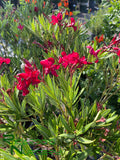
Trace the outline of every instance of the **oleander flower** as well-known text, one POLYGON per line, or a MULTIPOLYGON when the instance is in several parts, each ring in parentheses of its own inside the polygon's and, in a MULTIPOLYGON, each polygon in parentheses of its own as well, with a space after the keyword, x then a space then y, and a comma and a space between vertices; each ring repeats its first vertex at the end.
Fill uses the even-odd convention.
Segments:
POLYGON ((10 59, 8 58, 6 58, 0 57, 0 68, 3 62, 4 63, 9 64, 10 63, 10 59))
POLYGON ((68 67, 70 72, 74 72, 77 68, 81 68, 86 64, 90 64, 89 61, 88 63, 85 57, 86 56, 81 57, 80 58, 78 53, 73 51, 73 52, 67 55, 65 51, 64 51, 61 53, 62 57, 59 57, 59 63, 62 64, 63 67, 66 68, 68 67))
POLYGON ((21 30, 23 30, 24 26, 23 26, 20 24, 17 28, 21 30))
POLYGON ((93 46, 87 46, 88 50, 89 48, 89 53, 95 57, 96 57, 95 63, 98 63, 98 55, 97 57, 98 53, 102 50, 100 49, 99 49, 95 51, 94 50, 92 47, 93 46))
POLYGON ((77 27, 75 25, 75 20, 72 16, 71 18, 70 21, 71 19, 71 24, 70 24, 66 27, 73 27, 74 31, 78 30, 77 29, 77 27))
POLYGON ((40 72, 37 68, 35 64, 34 65, 33 67, 32 64, 28 61, 24 59, 25 65, 25 73, 21 73, 17 74, 18 75, 14 77, 18 80, 17 88, 18 90, 22 90, 23 91, 22 95, 23 93, 23 96, 27 95, 29 92, 28 88, 30 84, 35 85, 39 84, 41 82, 38 78, 40 74, 40 72))
POLYGON ((56 74, 56 69, 57 71, 60 67, 60 65, 53 64, 55 63, 55 62, 54 58, 50 57, 50 58, 43 60, 40 61, 40 63, 43 67, 43 77, 45 73, 45 75, 46 75, 50 73, 55 76, 58 77, 57 72, 56 74))
POLYGON ((119 59, 119 64, 120 62, 120 48, 116 47, 113 47, 113 52, 114 52, 118 55, 119 59))
POLYGON ((61 24, 62 20, 62 14, 60 13, 58 13, 57 16, 53 15, 51 17, 52 21, 49 23, 52 23, 54 26, 57 22, 58 25, 63 25, 61 24))

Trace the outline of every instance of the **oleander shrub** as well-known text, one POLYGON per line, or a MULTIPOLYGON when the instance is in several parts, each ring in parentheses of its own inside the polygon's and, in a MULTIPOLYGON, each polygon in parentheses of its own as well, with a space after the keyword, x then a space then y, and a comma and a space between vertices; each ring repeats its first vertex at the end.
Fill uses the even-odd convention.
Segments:
MULTIPOLYGON (((59 160, 108 159, 120 159, 120 117, 118 113, 111 105, 111 98, 117 99, 118 103, 120 99, 120 34, 115 34, 112 38, 108 39, 103 35, 94 38, 94 41, 87 41, 88 36, 84 25, 82 24, 73 17, 67 19, 64 12, 60 12, 57 10, 51 14, 42 13, 34 16, 26 17, 24 7, 28 7, 23 5, 12 13, 10 12, 4 13, 4 17, 9 16, 6 18, 1 19, 0 23, 3 48, 1 51, 0 62, 0 115, 1 113, 0 122, 0 156, 6 160, 8 159, 40 159, 44 160, 51 159, 59 160), (8 45, 10 46, 11 52, 8 52, 8 45)), ((9 5, 7 7, 11 10, 13 6, 9 5)), ((35 13, 37 10, 35 7, 35 13)))

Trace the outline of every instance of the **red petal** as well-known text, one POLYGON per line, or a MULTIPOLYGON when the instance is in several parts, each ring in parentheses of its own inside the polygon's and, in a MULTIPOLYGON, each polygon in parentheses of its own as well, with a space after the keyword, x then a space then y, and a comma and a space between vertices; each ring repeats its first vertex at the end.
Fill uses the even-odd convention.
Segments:
POLYGON ((98 63, 98 59, 94 62, 97 63, 98 63))
POLYGON ((62 14, 60 13, 58 13, 57 16, 58 21, 62 21, 62 14))
POLYGON ((57 78, 58 76, 55 70, 51 70, 52 75, 56 76, 57 78))
POLYGON ((74 31, 78 30, 77 29, 77 27, 75 26, 73 26, 74 31))
POLYGON ((31 63, 27 60, 23 58, 23 60, 27 66, 32 67, 31 63))
POLYGON ((55 61, 54 58, 50 57, 49 59, 48 57, 48 61, 52 63, 53 65, 55 61))
POLYGON ((60 65, 53 65, 53 69, 58 70, 60 67, 60 65))
POLYGON ((120 48, 117 53, 118 56, 120 56, 120 48))
POLYGON ((61 53, 62 57, 63 57, 67 55, 65 51, 64 51, 61 53))
POLYGON ((26 78, 28 78, 28 74, 24 73, 20 73, 16 75, 20 78, 28 79, 26 78))
POLYGON ((9 64, 11 60, 8 58, 6 58, 5 61, 6 64, 9 64))
POLYGON ((49 67, 48 60, 41 60, 40 63, 44 68, 49 67))
POLYGON ((22 95, 25 96, 29 93, 29 90, 28 89, 24 89, 22 95))
POLYGON ((71 18, 71 25, 74 25, 75 24, 75 20, 72 16, 71 18))

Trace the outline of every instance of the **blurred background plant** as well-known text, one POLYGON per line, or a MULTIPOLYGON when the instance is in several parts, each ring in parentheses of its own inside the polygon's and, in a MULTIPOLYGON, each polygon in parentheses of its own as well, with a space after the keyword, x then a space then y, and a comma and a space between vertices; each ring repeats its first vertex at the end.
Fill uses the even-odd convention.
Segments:
POLYGON ((108 38, 112 38, 112 37, 115 33, 119 33, 120 29, 120 20, 119 22, 120 16, 120 11, 119 13, 120 7, 120 1, 115 0, 113 1, 103 1, 99 7, 99 10, 95 12, 95 14, 91 16, 90 21, 89 19, 87 23, 86 24, 87 28, 93 33, 93 38, 95 34, 95 36, 99 36, 99 35, 103 34, 108 38))

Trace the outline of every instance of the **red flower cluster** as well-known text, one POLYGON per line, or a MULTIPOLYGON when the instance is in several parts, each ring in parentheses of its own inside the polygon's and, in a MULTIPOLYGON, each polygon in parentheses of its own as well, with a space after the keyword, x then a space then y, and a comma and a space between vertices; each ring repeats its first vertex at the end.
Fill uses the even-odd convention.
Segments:
POLYGON ((69 67, 69 71, 71 74, 72 75, 77 68, 81 68, 86 64, 92 64, 88 62, 87 61, 85 57, 86 56, 84 56, 80 58, 78 53, 73 51, 73 52, 67 55, 66 52, 63 52, 61 53, 62 57, 59 57, 58 64, 54 64, 55 62, 54 58, 51 57, 47 59, 43 60, 40 61, 40 63, 43 67, 43 77, 41 77, 41 73, 40 72, 37 68, 35 64, 32 67, 32 64, 28 62, 28 61, 24 59, 25 65, 25 73, 21 73, 17 74, 16 79, 17 77, 18 82, 17 87, 18 90, 22 90, 23 92, 23 96, 27 95, 29 92, 28 88, 30 84, 35 85, 36 85, 42 81, 43 79, 44 81, 44 76, 50 73, 56 77, 58 77, 58 75, 56 71, 57 70, 60 68, 60 64, 65 68, 69 67), (40 77, 40 80, 37 78, 40 77))
POLYGON ((71 18, 70 21, 71 19, 71 24, 70 24, 66 27, 73 27, 74 31, 78 30, 77 29, 77 27, 75 25, 75 20, 72 16, 71 18))
POLYGON ((20 24, 17 28, 21 30, 23 30, 24 26, 23 26, 20 24))
POLYGON ((35 64, 34 65, 33 67, 32 64, 31 64, 26 60, 24 58, 25 66, 25 73, 21 73, 17 74, 16 79, 17 77, 18 82, 17 87, 18 90, 22 90, 23 92, 23 94, 22 92, 23 96, 27 95, 29 92, 28 88, 30 84, 35 85, 36 85, 41 82, 38 78, 39 75, 40 77, 40 72, 37 68, 35 64))
POLYGON ((67 55, 66 52, 62 52, 61 55, 63 56, 59 58, 59 63, 62 64, 62 65, 64 68, 69 67, 70 72, 74 72, 77 68, 82 68, 84 64, 88 64, 88 63, 85 57, 84 56, 80 58, 78 53, 73 51, 73 52, 67 55))
POLYGON ((10 63, 10 59, 8 58, 6 58, 0 57, 0 68, 3 62, 4 63, 9 64, 10 63))
POLYGON ((55 70, 58 70, 60 67, 60 65, 56 65, 54 64, 55 62, 54 58, 48 58, 48 59, 40 61, 40 63, 43 67, 43 78, 45 73, 46 75, 51 72, 51 74, 57 77, 58 77, 58 76, 55 70))
POLYGON ((89 48, 89 53, 95 57, 96 57, 96 59, 95 63, 98 63, 98 55, 97 57, 98 53, 102 50, 100 49, 99 49, 95 51, 94 50, 92 47, 93 46, 87 46, 88 50, 89 48))
POLYGON ((62 20, 62 14, 60 13, 58 13, 57 16, 53 15, 51 17, 52 21, 49 23, 52 23, 54 26, 57 22, 58 25, 63 25, 61 24, 62 20))

